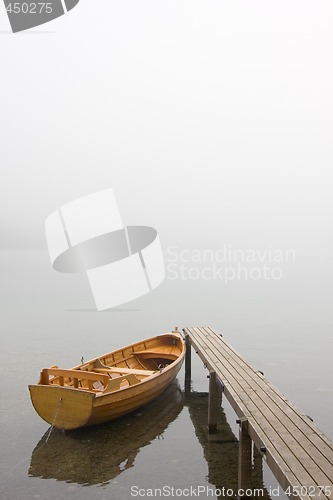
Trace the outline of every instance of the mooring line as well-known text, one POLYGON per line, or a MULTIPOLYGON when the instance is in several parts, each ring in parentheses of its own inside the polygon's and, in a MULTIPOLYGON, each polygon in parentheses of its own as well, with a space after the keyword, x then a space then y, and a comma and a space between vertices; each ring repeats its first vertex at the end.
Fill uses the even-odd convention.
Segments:
POLYGON ((61 399, 60 397, 57 403, 55 415, 50 428, 49 430, 44 444, 46 444, 48 441, 54 427, 55 422, 57 417, 60 405, 62 401, 62 397, 61 399))

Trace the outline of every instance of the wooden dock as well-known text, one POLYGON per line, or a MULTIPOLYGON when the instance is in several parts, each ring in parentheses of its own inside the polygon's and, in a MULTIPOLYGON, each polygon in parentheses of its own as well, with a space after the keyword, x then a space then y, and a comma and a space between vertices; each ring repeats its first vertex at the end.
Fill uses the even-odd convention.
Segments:
POLYGON ((187 347, 185 366, 185 386, 189 391, 191 374, 191 346, 195 349, 210 373, 209 390, 208 427, 210 432, 217 430, 217 384, 221 383, 225 395, 238 417, 239 435, 238 486, 241 490, 251 489, 252 441, 261 453, 286 494, 290 497, 308 500, 333 498, 333 443, 314 424, 311 419, 300 411, 267 380, 260 371, 256 370, 246 361, 217 333, 210 327, 184 328, 187 347))

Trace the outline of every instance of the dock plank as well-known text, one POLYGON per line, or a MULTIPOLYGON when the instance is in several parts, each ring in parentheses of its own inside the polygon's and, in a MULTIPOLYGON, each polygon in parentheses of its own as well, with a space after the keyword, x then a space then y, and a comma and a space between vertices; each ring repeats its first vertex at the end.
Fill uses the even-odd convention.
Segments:
MULTIPOLYGON (((262 441, 266 444, 269 439, 275 445, 277 444, 280 450, 283 450, 283 455, 284 461, 289 470, 293 463, 294 471, 297 470, 297 476, 302 484, 312 484, 313 480, 306 469, 301 464, 296 468, 295 460, 297 460, 293 452, 282 439, 282 433, 280 428, 280 433, 276 431, 277 423, 276 421, 274 426, 267 417, 263 415, 261 411, 256 411, 257 405, 252 401, 255 393, 251 388, 243 384, 244 380, 240 378, 237 380, 238 374, 233 372, 232 365, 228 366, 230 359, 222 368, 226 368, 227 365, 229 370, 228 375, 228 379, 240 398, 244 409, 243 414, 247 417, 251 414, 259 429, 262 431, 262 441)), ((211 356, 211 360, 221 371, 221 364, 215 351, 212 351, 211 356)))
POLYGON ((319 486, 327 488, 325 492, 317 491, 316 497, 321 499, 332 498, 333 484, 333 442, 326 437, 315 425, 310 419, 299 410, 275 387, 257 370, 252 367, 249 363, 216 332, 210 327, 184 328, 185 333, 189 336, 190 342, 208 369, 215 372, 218 378, 223 385, 225 394, 238 417, 244 417, 248 419, 250 436, 258 448, 262 446, 266 447, 266 459, 268 464, 284 489, 289 486, 298 488, 303 487, 295 497, 304 500, 315 496, 306 494, 308 490, 304 487, 319 486))
MULTIPOLYGON (((282 401, 284 402, 283 407, 284 412, 292 419, 297 415, 298 421, 297 426, 298 424, 303 432, 308 432, 309 426, 313 428, 314 433, 312 436, 313 442, 319 449, 323 449, 329 461, 333 466, 333 453, 332 444, 324 434, 310 421, 308 416, 301 414, 297 408, 275 387, 265 379, 260 383, 260 377, 257 381, 260 386, 265 389, 268 384, 271 390, 270 393, 270 397, 279 405, 282 401)), ((230 349, 232 351, 241 359, 239 354, 229 345, 225 343, 226 349, 230 349)), ((253 370, 251 366, 243 360, 241 361, 253 370)), ((218 338, 221 337, 211 329, 218 338)))
MULTIPOLYGON (((331 485, 329 478, 323 473, 322 468, 327 474, 331 474, 331 464, 322 455, 309 441, 307 436, 298 431, 298 428, 288 419, 286 419, 284 414, 280 407, 274 408, 275 403, 268 398, 267 389, 260 392, 259 387, 249 383, 249 374, 238 365, 237 372, 232 365, 230 356, 227 356, 222 369, 228 366, 233 376, 237 378, 237 375, 241 375, 242 388, 250 397, 251 401, 249 407, 250 412, 252 404, 261 411, 257 415, 259 419, 266 419, 279 434, 283 439, 290 450, 299 457, 302 456, 302 463, 307 464, 307 471, 313 471, 317 479, 323 484, 331 485), (320 465, 314 466, 314 459, 316 458, 320 465), (296 441, 290 437, 297 434, 298 440, 296 441), (307 453, 306 449, 311 451, 311 456, 307 453), (272 411, 272 406, 275 412, 272 411)), ((215 346, 218 354, 222 354, 217 350, 219 346, 215 346)), ((251 377, 250 381, 254 381, 251 377)))
MULTIPOLYGON (((297 426, 300 431, 305 432, 308 436, 309 430, 312 426, 313 432, 309 437, 314 437, 317 439, 314 443, 318 448, 322 448, 324 446, 328 461, 333 465, 333 450, 327 443, 327 438, 321 432, 316 429, 309 419, 309 418, 300 413, 295 407, 291 407, 289 401, 283 396, 279 394, 275 394, 274 390, 275 388, 267 381, 263 378, 257 376, 257 373, 251 368, 252 372, 254 372, 254 376, 245 375, 246 380, 248 380, 250 384, 253 379, 255 385, 253 387, 257 390, 264 390, 267 397, 276 405, 277 409, 282 411, 288 416, 290 421, 295 425, 294 432, 297 426), (299 418, 299 422, 295 423, 295 417, 299 418), (267 393, 267 387, 271 390, 267 393), (283 406, 281 405, 281 401, 283 402, 283 406)), ((227 356, 226 359, 230 359, 227 356)))
MULTIPOLYGON (((323 472, 329 475, 332 470, 332 464, 328 457, 324 456, 319 448, 315 445, 311 439, 316 435, 313 430, 311 431, 309 425, 302 424, 303 429, 296 425, 295 418, 299 416, 294 410, 293 415, 294 420, 290 419, 288 407, 286 413, 280 404, 276 401, 276 397, 270 397, 270 391, 267 391, 268 383, 265 388, 262 383, 257 382, 261 379, 254 380, 254 378, 249 376, 247 372, 242 373, 240 368, 237 372, 243 376, 243 386, 248 394, 253 394, 256 406, 268 415, 269 420, 274 423, 275 427, 285 426, 287 430, 287 438, 291 435, 296 437, 299 443, 303 447, 304 451, 311 449, 311 460, 316 460, 323 472)), ((325 482, 330 481, 327 476, 325 482)), ((230 363, 230 359, 228 359, 227 363, 230 363)), ((219 362, 216 363, 219 367, 219 362)), ((234 377, 235 372, 233 371, 234 377)))

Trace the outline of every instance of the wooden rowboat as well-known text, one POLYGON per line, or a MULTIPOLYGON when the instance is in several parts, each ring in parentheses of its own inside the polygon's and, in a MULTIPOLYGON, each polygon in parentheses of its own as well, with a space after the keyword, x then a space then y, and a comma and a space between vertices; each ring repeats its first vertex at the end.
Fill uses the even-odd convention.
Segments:
POLYGON ((42 419, 58 428, 67 430, 99 424, 122 416, 146 404, 161 394, 174 380, 182 365, 185 353, 185 344, 178 330, 138 342, 101 356, 70 369, 61 369, 57 366, 43 369, 38 383, 29 387, 32 403, 36 411, 42 419))

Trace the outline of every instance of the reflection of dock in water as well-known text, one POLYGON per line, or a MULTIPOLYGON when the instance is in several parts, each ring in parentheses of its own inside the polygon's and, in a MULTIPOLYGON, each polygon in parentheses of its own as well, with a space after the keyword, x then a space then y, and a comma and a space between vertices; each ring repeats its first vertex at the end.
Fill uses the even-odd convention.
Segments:
MULTIPOLYGON (((194 426, 196 435, 203 449, 204 455, 208 465, 208 480, 210 484, 214 485, 217 490, 224 488, 237 492, 238 486, 238 441, 228 423, 223 409, 220 404, 218 405, 217 416, 217 432, 210 434, 207 427, 208 407, 208 393, 202 392, 192 392, 186 393, 185 404, 188 407, 191 419, 194 426)), ((263 499, 268 499, 270 498, 263 484, 262 456, 254 449, 254 454, 251 473, 252 489, 262 489, 264 494, 258 495, 263 499)), ((221 403, 222 393, 219 393, 219 403, 221 403)), ((219 497, 225 499, 226 495, 219 497)))
POLYGON ((112 422, 94 427, 80 429, 65 433, 54 428, 49 436, 49 429, 38 443, 32 454, 29 475, 47 479, 52 478, 61 481, 90 485, 105 483, 115 478, 123 471, 132 467, 139 451, 164 432, 169 425, 176 419, 183 407, 183 394, 176 380, 165 392, 151 403, 133 413, 112 422))

